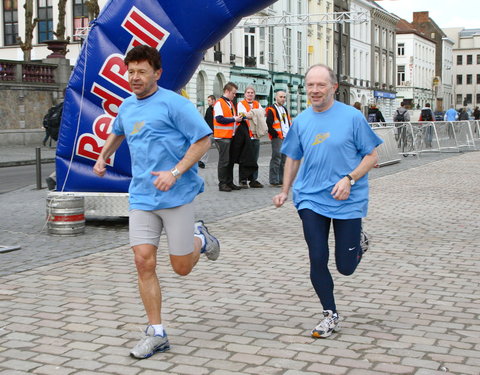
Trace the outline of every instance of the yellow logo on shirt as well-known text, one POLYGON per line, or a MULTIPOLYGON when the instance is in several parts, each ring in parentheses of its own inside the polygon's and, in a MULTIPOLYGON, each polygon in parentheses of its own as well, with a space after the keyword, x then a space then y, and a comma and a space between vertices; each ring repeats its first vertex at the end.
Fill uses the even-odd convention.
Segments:
POLYGON ((133 135, 136 134, 142 129, 145 124, 145 123, 143 120, 142 122, 138 122, 134 124, 134 127, 131 133, 129 134, 133 135))
POLYGON ((327 133, 321 133, 317 134, 314 141, 312 145, 317 145, 323 142, 328 138, 330 137, 330 133, 329 132, 327 133))

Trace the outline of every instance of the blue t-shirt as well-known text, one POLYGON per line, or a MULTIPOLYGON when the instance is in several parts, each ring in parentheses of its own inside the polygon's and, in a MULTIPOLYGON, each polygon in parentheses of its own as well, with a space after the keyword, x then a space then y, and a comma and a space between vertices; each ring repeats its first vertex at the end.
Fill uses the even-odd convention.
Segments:
POLYGON ((353 107, 335 101, 332 107, 323 112, 315 112, 310 106, 296 117, 280 151, 295 160, 303 159, 293 186, 293 202, 298 210, 307 208, 326 217, 338 219, 349 219, 365 217, 367 213, 368 203, 368 173, 353 185, 348 200, 336 200, 332 197, 331 192, 335 184, 358 166, 365 155, 369 154, 379 145, 383 142, 370 127, 362 113, 353 107))
POLYGON ((450 108, 450 109, 446 111, 445 118, 446 121, 456 121, 457 117, 458 119, 458 114, 456 110, 452 108, 450 108))
POLYGON ((153 210, 175 207, 192 202, 196 196, 203 191, 204 185, 203 180, 197 173, 197 166, 195 165, 183 174, 168 192, 159 191, 153 184, 157 176, 152 175, 151 171, 169 171, 182 159, 190 146, 197 141, 212 133, 205 121, 190 101, 172 91, 160 88, 152 95, 143 99, 139 99, 134 95, 126 99, 122 104, 113 125, 113 133, 117 135, 125 135, 130 151, 132 163, 132 179, 129 187, 130 199, 130 209, 153 210))

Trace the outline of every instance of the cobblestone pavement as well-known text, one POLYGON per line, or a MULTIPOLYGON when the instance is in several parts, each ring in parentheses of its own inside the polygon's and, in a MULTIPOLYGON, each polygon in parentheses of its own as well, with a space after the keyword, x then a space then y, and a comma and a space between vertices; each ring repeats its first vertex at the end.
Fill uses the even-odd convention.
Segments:
MULTIPOLYGON (((371 205, 365 228, 373 235, 373 246, 355 274, 349 278, 335 273, 337 302, 344 321, 342 330, 327 340, 312 340, 307 334, 318 322, 321 309, 308 278, 308 257, 298 217, 291 203, 280 209, 271 207, 271 196, 278 190, 269 188, 219 194, 215 185, 215 165, 201 171, 206 181, 206 191, 198 199, 197 212, 221 240, 223 253, 217 262, 201 260, 190 276, 176 276, 168 265, 165 251, 159 254, 159 275, 164 296, 164 321, 173 347, 170 351, 139 362, 128 357, 129 348, 137 341, 146 320, 138 294, 132 256, 127 244, 126 222, 97 220, 88 224, 86 234, 78 237, 51 237, 42 232, 46 192, 27 189, 0 195, 1 218, 0 245, 23 245, 21 250, 0 255, 0 375, 37 374, 123 374, 128 375, 173 374, 350 374, 480 374, 480 302, 478 297, 480 258, 476 249, 480 241, 479 207, 475 200, 480 191, 479 151, 453 156, 435 155, 406 160, 397 165, 381 168, 371 173, 371 205)), ((268 158, 261 157, 261 180, 265 182, 268 158)))

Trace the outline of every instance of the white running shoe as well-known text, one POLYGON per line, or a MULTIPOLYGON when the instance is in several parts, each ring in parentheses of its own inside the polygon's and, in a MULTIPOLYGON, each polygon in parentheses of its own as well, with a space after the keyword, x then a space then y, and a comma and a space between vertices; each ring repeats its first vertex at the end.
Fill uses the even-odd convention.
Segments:
POLYGON ((195 222, 194 227, 195 227, 194 232, 196 234, 200 234, 204 236, 205 240, 205 244, 200 253, 204 253, 208 259, 214 261, 219 257, 220 251, 220 246, 219 242, 217 238, 210 234, 207 228, 202 220, 195 222))
POLYGON ((315 338, 325 338, 329 337, 332 333, 340 330, 339 324, 340 318, 339 313, 334 313, 330 310, 323 310, 324 319, 311 331, 311 336, 315 338))
POLYGON ((138 359, 142 359, 147 358, 158 352, 163 352, 169 350, 170 348, 168 337, 165 331, 163 336, 159 335, 155 335, 154 329, 150 324, 145 331, 145 335, 133 348, 130 353, 131 356, 138 359))

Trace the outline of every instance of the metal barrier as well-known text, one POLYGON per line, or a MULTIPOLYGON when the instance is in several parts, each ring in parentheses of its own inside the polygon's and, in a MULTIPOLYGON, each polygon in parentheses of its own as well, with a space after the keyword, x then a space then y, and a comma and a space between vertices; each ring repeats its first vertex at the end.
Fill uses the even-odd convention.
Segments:
POLYGON ((397 150, 395 135, 396 130, 394 126, 374 126, 377 124, 373 124, 372 128, 379 137, 383 139, 384 143, 377 147, 378 157, 379 162, 378 163, 379 166, 383 166, 392 164, 400 162, 400 159, 397 150))
POLYGON ((416 122, 396 123, 375 123, 371 124, 372 128, 376 131, 383 128, 389 129, 394 128, 394 138, 396 142, 397 153, 405 156, 412 155, 418 155, 423 152, 458 152, 466 150, 474 150, 480 148, 480 121, 453 121, 416 122))

